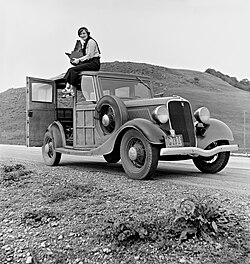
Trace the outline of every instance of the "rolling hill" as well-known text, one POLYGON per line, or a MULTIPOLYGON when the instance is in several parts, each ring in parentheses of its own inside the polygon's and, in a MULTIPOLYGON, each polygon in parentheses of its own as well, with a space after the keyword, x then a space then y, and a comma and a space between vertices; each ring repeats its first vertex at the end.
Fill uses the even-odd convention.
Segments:
MULTIPOLYGON (((173 69, 144 63, 124 62, 110 62, 102 63, 101 70, 106 71, 115 71, 129 73, 142 74, 150 76, 156 93, 163 92, 166 97, 174 94, 182 96, 190 101, 194 110, 201 106, 207 106, 210 110, 212 117, 224 121, 233 131, 235 139, 235 143, 239 144, 240 148, 244 148, 244 111, 246 118, 246 127, 245 125, 246 136, 245 141, 249 152, 250 150, 250 92, 235 87, 218 77, 208 73, 190 70, 173 69)), ((0 93, 0 143, 5 144, 25 144, 25 87, 21 88, 11 89, 0 93)))

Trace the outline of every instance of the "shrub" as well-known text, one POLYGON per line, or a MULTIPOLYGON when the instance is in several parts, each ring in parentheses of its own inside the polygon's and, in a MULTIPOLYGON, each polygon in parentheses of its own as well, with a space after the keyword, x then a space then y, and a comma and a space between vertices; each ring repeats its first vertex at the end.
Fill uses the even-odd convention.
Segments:
POLYGON ((189 238, 194 236, 199 238, 201 237, 208 241, 211 241, 211 236, 216 236, 220 232, 221 232, 228 227, 228 223, 230 222, 229 215, 226 214, 226 210, 223 210, 221 204, 214 198, 209 196, 199 197, 193 195, 193 197, 189 197, 183 200, 178 207, 174 210, 174 214, 175 218, 173 222, 173 227, 176 233, 179 233, 179 238, 181 241, 189 238))

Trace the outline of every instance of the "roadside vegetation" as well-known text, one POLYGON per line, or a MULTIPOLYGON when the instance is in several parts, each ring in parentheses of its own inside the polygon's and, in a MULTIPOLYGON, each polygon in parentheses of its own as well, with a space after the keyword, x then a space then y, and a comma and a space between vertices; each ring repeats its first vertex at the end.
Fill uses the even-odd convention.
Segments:
POLYGON ((1 161, 0 169, 0 263, 33 263, 60 264, 69 263, 73 264, 94 263, 177 263, 199 264, 206 263, 220 264, 237 263, 248 264, 250 259, 249 195, 237 195, 231 192, 171 183, 157 179, 146 181, 137 181, 126 178, 124 174, 113 170, 109 173, 97 171, 90 167, 81 170, 63 166, 53 167, 47 167, 43 165, 25 162, 19 163, 12 161, 5 162, 1 161))

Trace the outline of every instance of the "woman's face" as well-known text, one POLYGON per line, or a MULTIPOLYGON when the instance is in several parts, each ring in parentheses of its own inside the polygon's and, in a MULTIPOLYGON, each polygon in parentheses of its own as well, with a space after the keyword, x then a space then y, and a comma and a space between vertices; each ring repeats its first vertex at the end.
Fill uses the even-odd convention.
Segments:
POLYGON ((85 41, 87 39, 88 35, 86 31, 87 30, 82 30, 79 36, 81 39, 85 41))

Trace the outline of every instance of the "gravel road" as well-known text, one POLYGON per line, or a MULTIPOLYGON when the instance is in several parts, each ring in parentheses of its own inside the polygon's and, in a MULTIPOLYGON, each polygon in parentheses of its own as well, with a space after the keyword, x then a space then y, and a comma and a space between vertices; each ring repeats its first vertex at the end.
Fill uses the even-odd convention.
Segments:
MULTIPOLYGON (((221 172, 216 174, 206 174, 202 173, 193 165, 192 161, 163 162, 159 162, 157 170, 154 176, 154 180, 169 181, 182 184, 198 186, 202 186, 215 189, 221 189, 241 194, 250 194, 250 158, 242 156, 231 156, 229 163, 225 169, 221 172)), ((110 174, 121 175, 125 175, 120 163, 116 164, 107 164, 101 156, 89 157, 82 157, 63 154, 60 164, 62 166, 67 166, 79 170, 83 170, 87 169, 93 171, 102 171, 110 174)), ((0 159, 14 159, 19 160, 34 161, 39 163, 43 163, 41 152, 41 148, 27 148, 26 146, 4 145, 0 145, 0 159)))

